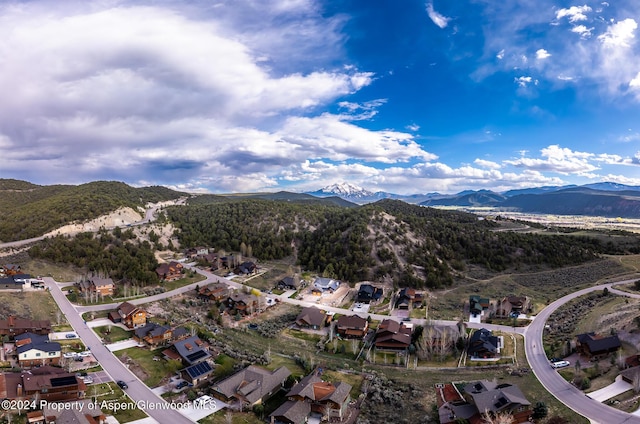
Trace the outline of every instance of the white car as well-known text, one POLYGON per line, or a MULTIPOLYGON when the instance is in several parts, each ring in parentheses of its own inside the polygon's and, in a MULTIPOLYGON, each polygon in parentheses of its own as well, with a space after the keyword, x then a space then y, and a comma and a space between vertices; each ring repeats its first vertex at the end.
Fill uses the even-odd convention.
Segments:
POLYGON ((561 361, 552 362, 551 365, 554 368, 561 368, 565 367, 570 366, 570 362, 565 360, 561 360, 561 361))
POLYGON ((84 351, 79 353, 76 355, 83 357, 87 357, 91 355, 92 354, 88 351, 84 351))
POLYGON ((68 353, 64 353, 63 356, 65 358, 72 358, 76 357, 77 353, 75 352, 66 352, 68 353))

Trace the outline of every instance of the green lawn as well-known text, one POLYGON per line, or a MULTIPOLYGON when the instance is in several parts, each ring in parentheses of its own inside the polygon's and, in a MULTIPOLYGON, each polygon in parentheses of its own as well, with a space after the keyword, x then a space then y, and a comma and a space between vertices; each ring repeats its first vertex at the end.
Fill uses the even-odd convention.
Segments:
POLYGON ((119 341, 126 340, 132 337, 132 332, 123 329, 117 326, 114 325, 110 326, 105 326, 95 327, 94 330, 98 336, 104 339, 105 343, 114 343, 119 341))
POLYGON ((116 352, 117 357, 122 361, 123 356, 130 358, 134 363, 142 369, 145 375, 140 377, 146 385, 153 388, 157 386, 161 383, 162 379, 174 373, 178 369, 171 369, 171 362, 164 359, 157 360, 153 360, 154 357, 162 357, 161 353, 163 348, 152 350, 145 348, 135 347, 116 352))
POLYGON ((160 284, 168 291, 170 291, 182 287, 195 283, 202 281, 206 279, 206 277, 202 275, 195 272, 192 275, 187 271, 184 278, 177 280, 169 282, 164 282, 160 284))

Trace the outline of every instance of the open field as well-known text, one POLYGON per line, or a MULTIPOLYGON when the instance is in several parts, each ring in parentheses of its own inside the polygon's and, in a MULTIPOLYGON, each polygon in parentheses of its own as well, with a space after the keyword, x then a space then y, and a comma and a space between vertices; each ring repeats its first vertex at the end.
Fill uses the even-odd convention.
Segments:
POLYGON ((11 314, 15 315, 19 317, 37 320, 50 320, 52 325, 67 325, 66 320, 48 291, 42 290, 41 291, 25 292, 6 292, 0 291, 0 303, 2 306, 2 311, 0 315, 4 318, 11 314))

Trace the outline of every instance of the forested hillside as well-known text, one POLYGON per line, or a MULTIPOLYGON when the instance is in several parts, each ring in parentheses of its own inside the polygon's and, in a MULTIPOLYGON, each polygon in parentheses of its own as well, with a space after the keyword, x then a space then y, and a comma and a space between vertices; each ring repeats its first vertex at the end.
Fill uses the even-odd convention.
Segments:
POLYGON ((158 283, 158 278, 155 270, 158 265, 152 246, 149 242, 136 240, 132 230, 122 231, 117 230, 113 232, 103 230, 96 234, 92 233, 82 233, 72 238, 61 236, 46 239, 29 249, 29 255, 34 258, 46 259, 58 263, 72 264, 80 268, 106 275, 118 280, 125 278, 137 285, 144 286, 158 283))
POLYGON ((0 180, 0 240, 4 242, 31 238, 39 236, 71 222, 89 220, 111 212, 121 207, 129 207, 136 208, 150 202, 156 202, 178 198, 184 194, 159 186, 139 188, 134 188, 120 182, 99 181, 77 186, 56 185, 50 186, 37 186, 23 181, 13 180, 0 180))
POLYGON ((434 288, 448 285, 470 265, 483 267, 493 273, 522 267, 545 268, 576 264, 594 259, 601 253, 618 253, 613 245, 603 245, 596 239, 575 236, 543 235, 494 231, 499 224, 467 213, 445 211, 411 205, 401 201, 387 200, 356 208, 344 208, 318 204, 314 205, 260 200, 228 200, 187 207, 173 207, 166 210, 167 217, 181 230, 177 235, 183 247, 201 245, 238 252, 242 246, 258 259, 278 259, 294 254, 298 263, 305 269, 346 281, 391 279, 399 284, 434 288))

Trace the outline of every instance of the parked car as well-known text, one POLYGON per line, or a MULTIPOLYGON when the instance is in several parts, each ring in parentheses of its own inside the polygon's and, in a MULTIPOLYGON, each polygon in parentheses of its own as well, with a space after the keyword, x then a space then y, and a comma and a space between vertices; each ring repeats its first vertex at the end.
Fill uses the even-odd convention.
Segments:
POLYGON ((68 339, 73 339, 79 337, 75 334, 73 333, 69 333, 64 336, 68 339))
POLYGON ((88 351, 86 351, 78 353, 78 356, 85 357, 87 357, 91 355, 92 354, 88 351))
POLYGON ((77 356, 77 353, 75 352, 67 352, 63 354, 64 359, 65 358, 73 358, 77 356))
POLYGON ((565 367, 570 366, 570 362, 565 360, 561 360, 561 361, 552 362, 551 365, 554 368, 561 368, 565 367))
POLYGON ((128 385, 123 381, 121 380, 119 380, 115 382, 122 390, 128 389, 128 385))
POLYGON ((83 377, 83 379, 84 383, 88 384, 92 384, 94 381, 92 377, 86 376, 87 377, 83 377))
POLYGON ((181 389, 189 385, 189 383, 188 382, 183 380, 184 381, 182 381, 176 385, 176 389, 181 389))

